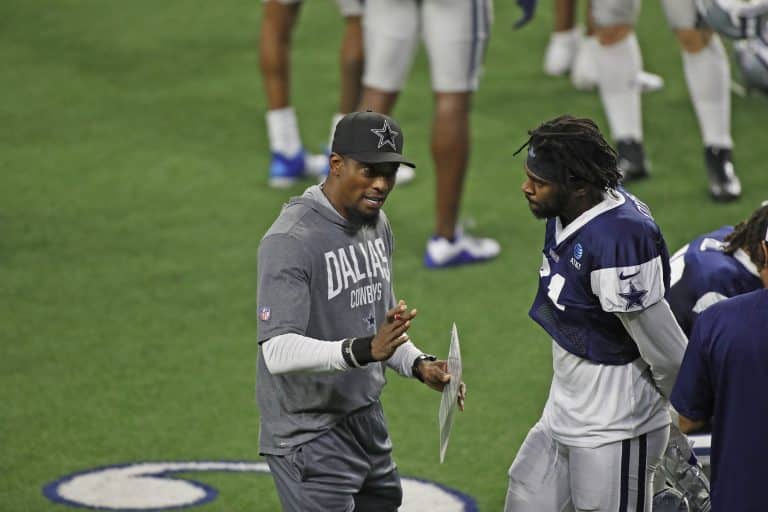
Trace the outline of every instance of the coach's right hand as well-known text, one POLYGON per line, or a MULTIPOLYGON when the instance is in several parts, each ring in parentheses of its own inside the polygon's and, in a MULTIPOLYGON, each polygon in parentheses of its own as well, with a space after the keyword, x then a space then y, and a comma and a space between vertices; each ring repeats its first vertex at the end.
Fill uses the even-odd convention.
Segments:
POLYGON ((397 305, 388 311, 386 315, 386 320, 379 328, 371 343, 371 354, 374 360, 380 361, 389 359, 394 353, 399 346, 409 340, 407 332, 411 325, 411 321, 417 314, 416 308, 408 311, 408 307, 404 300, 400 300, 397 305))

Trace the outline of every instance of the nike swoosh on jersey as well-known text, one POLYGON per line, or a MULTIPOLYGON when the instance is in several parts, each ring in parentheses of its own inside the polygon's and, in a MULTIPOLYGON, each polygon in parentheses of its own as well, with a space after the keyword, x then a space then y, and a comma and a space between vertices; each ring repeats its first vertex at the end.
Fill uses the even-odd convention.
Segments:
POLYGON ((635 276, 639 274, 640 273, 639 269, 637 272, 631 274, 625 275, 622 270, 619 275, 619 279, 621 280, 625 280, 635 276))

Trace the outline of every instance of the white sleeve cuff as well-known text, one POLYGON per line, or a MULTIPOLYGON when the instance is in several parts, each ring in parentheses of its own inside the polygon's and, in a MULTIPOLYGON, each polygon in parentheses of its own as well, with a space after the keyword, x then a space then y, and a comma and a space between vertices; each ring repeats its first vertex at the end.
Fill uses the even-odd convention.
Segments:
POLYGON ((391 358, 386 361, 387 366, 398 372, 401 376, 408 377, 412 377, 412 366, 416 358, 423 354, 410 340, 403 344, 404 345, 399 346, 391 358))
POLYGON ((270 373, 275 375, 304 372, 315 373, 343 371, 349 368, 343 357, 341 347, 343 340, 335 341, 320 340, 293 333, 288 333, 273 337, 260 344, 265 363, 270 373))

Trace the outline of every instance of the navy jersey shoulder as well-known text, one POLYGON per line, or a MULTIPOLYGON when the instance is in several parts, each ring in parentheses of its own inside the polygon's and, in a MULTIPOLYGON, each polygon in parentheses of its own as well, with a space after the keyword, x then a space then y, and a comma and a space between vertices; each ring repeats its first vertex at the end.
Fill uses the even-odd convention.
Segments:
POLYGON ((640 310, 660 300, 664 295, 668 281, 667 250, 659 229, 645 205, 630 194, 620 190, 564 228, 560 228, 558 219, 549 219, 547 223, 539 287, 530 315, 566 350, 581 357, 605 364, 625 364, 639 356, 639 352, 615 313, 640 310))
POLYGON ((585 226, 581 234, 589 243, 593 244, 598 257, 594 260, 595 268, 608 268, 640 265, 658 256, 664 241, 659 228, 653 219, 646 205, 630 194, 623 192, 626 202, 614 210, 599 216, 585 226))
POLYGON ((762 284, 759 278, 734 256, 725 252, 726 246, 724 240, 733 230, 733 226, 724 226, 714 231, 697 237, 684 248, 673 256, 671 264, 674 278, 670 291, 669 300, 672 310, 686 334, 690 334, 694 323, 704 309, 721 300, 761 288, 762 284))

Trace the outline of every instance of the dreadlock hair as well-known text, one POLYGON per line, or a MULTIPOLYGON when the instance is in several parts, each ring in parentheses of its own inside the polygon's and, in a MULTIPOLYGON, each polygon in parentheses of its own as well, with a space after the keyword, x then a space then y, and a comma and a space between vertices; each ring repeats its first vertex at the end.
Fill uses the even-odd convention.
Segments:
POLYGON ((554 164, 559 170, 559 183, 569 186, 573 182, 587 182, 601 191, 617 188, 622 177, 617 168, 617 153, 607 142, 594 121, 587 118, 579 118, 569 115, 562 115, 543 123, 533 130, 528 131, 529 140, 514 153, 516 154, 529 145, 534 151, 554 164))
POLYGON ((761 249, 761 245, 765 238, 768 227, 768 204, 765 204, 754 211, 748 220, 739 223, 731 234, 727 235, 724 241, 726 244, 725 252, 732 255, 739 249, 745 250, 759 269, 765 267, 768 263, 764 259, 763 252, 761 249))

